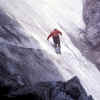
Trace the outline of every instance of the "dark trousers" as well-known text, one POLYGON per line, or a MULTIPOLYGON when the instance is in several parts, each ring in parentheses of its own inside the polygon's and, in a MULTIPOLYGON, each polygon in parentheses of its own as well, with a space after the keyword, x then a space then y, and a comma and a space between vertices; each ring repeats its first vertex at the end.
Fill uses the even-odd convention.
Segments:
POLYGON ((55 47, 60 47, 60 39, 58 34, 57 36, 53 36, 53 40, 55 45, 55 47))

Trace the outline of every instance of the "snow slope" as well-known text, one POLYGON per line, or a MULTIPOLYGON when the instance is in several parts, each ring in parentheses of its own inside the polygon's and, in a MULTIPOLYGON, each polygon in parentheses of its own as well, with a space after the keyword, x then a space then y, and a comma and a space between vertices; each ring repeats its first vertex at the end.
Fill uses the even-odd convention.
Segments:
POLYGON ((74 36, 78 36, 77 32, 78 28, 83 28, 83 30, 85 26, 82 19, 82 1, 80 0, 34 0, 0 0, 0 7, 4 9, 8 14, 11 18, 16 19, 21 25, 23 27, 26 34, 30 39, 31 42, 30 43, 26 43, 25 41, 24 47, 29 48, 42 49, 55 64, 57 67, 60 73, 63 77, 65 81, 76 75, 77 76, 78 76, 81 81, 82 85, 85 87, 86 91, 90 94, 92 94, 95 99, 95 100, 99 100, 100 96, 100 73, 96 68, 94 64, 93 64, 84 57, 81 53, 73 44, 67 34, 67 32, 73 34, 74 36), (49 40, 51 41, 47 41, 46 39, 50 32, 53 28, 57 28, 63 32, 63 36, 61 37, 61 41, 62 49, 61 47, 62 55, 56 55, 54 50, 51 44, 52 44, 52 39, 49 40), (35 42, 34 44, 34 39, 38 41, 39 43, 39 45, 38 46, 35 42))

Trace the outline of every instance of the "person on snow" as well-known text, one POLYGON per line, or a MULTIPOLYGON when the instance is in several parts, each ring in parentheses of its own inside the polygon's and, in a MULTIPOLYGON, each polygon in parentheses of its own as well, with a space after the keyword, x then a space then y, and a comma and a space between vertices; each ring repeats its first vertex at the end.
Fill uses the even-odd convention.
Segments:
POLYGON ((53 41, 56 49, 56 47, 61 47, 60 44, 60 39, 59 35, 63 35, 62 34, 58 29, 54 29, 51 33, 50 31, 50 34, 47 38, 48 41, 51 36, 53 39, 53 41))

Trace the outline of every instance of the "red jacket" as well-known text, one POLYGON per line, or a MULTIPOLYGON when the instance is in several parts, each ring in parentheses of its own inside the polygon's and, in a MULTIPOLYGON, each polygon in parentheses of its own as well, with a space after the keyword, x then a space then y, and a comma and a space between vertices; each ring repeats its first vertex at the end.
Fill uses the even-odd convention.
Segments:
POLYGON ((53 37, 59 35, 59 34, 62 35, 62 34, 59 30, 55 29, 50 33, 50 34, 47 39, 47 40, 51 37, 53 37))

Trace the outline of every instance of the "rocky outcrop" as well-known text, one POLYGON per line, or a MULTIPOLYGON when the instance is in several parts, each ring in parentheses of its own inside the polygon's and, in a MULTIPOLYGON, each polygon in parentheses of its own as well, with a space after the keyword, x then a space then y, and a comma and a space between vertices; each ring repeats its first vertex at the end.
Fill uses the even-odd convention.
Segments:
MULTIPOLYGON (((25 97, 26 99, 35 100, 93 100, 92 96, 90 95, 89 97, 86 92, 80 83, 79 79, 76 77, 73 78, 67 82, 57 81, 58 82, 53 81, 47 82, 40 82, 35 85, 34 86, 33 90, 26 94, 17 95, 17 96, 10 97, 7 99, 15 99, 16 97, 16 100, 21 99, 25 97)), ((5 98, 4 96, 1 97, 5 98)))
POLYGON ((90 96, 88 96, 86 92, 80 83, 79 79, 76 77, 73 78, 67 82, 63 82, 59 81, 55 82, 41 82, 37 84, 36 84, 35 88, 36 87, 34 91, 35 91, 36 95, 37 94, 43 98, 43 100, 92 100, 94 99, 90 96))
POLYGON ((86 25, 85 34, 86 39, 87 39, 91 46, 92 47, 96 47, 97 49, 100 45, 100 0, 84 0, 84 2, 83 9, 84 7, 83 11, 83 15, 84 21, 86 25))
POLYGON ((0 80, 1 84, 5 85, 6 86, 10 86, 11 88, 12 93, 8 92, 11 94, 20 94, 21 92, 19 91, 25 91, 24 89, 30 88, 34 84, 37 82, 43 81, 47 81, 52 80, 50 81, 57 80, 63 80, 62 76, 61 76, 57 70, 57 68, 55 71, 56 66, 46 57, 44 55, 42 51, 43 50, 37 50, 29 48, 24 48, 15 46, 8 44, 2 44, 1 42, 0 47, 0 80))

